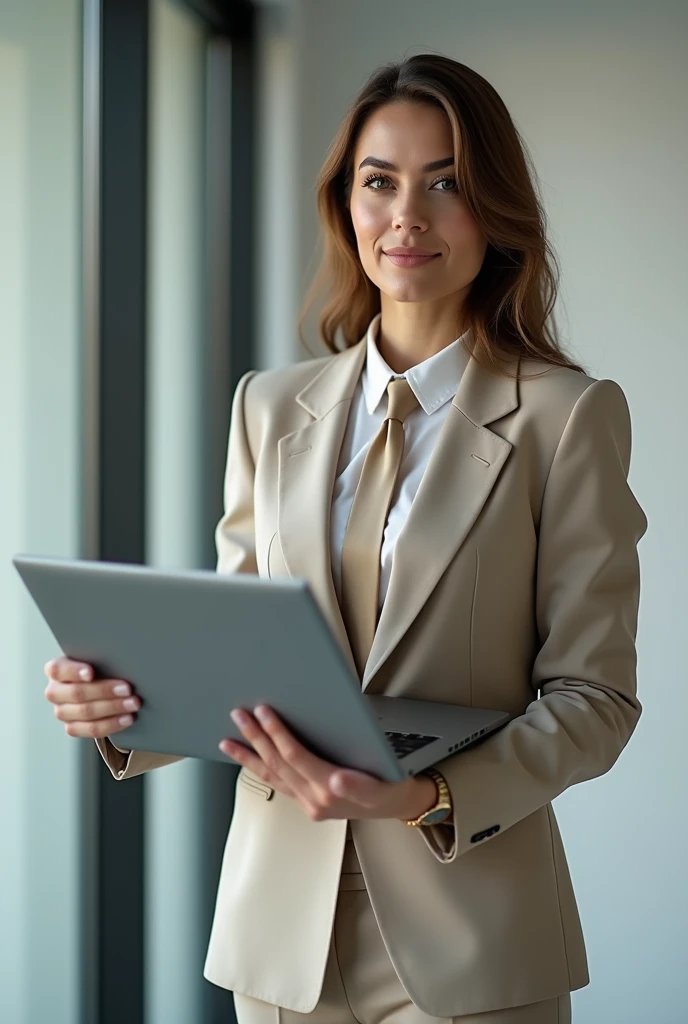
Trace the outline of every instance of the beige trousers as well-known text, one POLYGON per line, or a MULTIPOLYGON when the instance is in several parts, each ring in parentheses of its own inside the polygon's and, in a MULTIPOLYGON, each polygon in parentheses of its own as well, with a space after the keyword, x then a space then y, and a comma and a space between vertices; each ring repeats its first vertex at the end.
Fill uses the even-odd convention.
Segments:
POLYGON ((234 997, 238 1024, 382 1024, 437 1024, 441 1020, 452 1020, 458 1024, 571 1024, 571 1003, 569 994, 551 1000, 491 1012, 444 1019, 430 1017, 413 1004, 399 981, 383 943, 358 864, 353 843, 349 841, 346 847, 340 888, 321 997, 313 1012, 303 1014, 236 993, 234 997))

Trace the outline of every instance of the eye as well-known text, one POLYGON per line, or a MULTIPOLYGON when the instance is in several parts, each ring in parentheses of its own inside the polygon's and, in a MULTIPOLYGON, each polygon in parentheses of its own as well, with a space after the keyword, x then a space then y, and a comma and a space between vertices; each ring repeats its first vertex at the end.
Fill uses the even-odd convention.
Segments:
MULTIPOLYGON (((392 186, 390 179, 383 175, 379 174, 374 174, 367 177, 362 183, 362 187, 365 187, 372 191, 380 191, 387 190, 387 186, 392 186)), ((454 193, 458 192, 458 185, 455 177, 446 175, 439 178, 432 184, 431 189, 442 192, 454 193), (435 188, 439 185, 447 185, 450 187, 435 188)))
POLYGON ((451 192, 458 192, 458 184, 455 177, 449 176, 444 176, 434 181, 432 188, 434 189, 436 185, 450 183, 452 187, 450 188, 443 188, 437 189, 438 191, 451 192))
POLYGON ((376 191, 383 190, 376 187, 373 187, 375 183, 380 182, 388 181, 389 179, 385 178, 385 176, 378 174, 374 174, 366 178, 362 184, 363 187, 369 187, 371 190, 376 191))

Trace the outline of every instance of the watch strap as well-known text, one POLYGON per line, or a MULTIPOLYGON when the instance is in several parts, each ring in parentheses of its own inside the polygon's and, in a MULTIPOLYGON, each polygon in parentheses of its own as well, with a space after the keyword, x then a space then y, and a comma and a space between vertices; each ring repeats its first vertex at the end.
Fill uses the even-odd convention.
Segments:
POLYGON ((425 775, 433 779, 436 785, 438 795, 435 804, 416 818, 404 820, 405 824, 412 827, 421 826, 425 824, 437 824, 442 823, 452 816, 452 804, 451 793, 445 778, 437 769, 431 767, 424 770, 420 774, 425 775), (446 816, 439 821, 426 820, 434 818, 439 810, 446 810, 446 816))

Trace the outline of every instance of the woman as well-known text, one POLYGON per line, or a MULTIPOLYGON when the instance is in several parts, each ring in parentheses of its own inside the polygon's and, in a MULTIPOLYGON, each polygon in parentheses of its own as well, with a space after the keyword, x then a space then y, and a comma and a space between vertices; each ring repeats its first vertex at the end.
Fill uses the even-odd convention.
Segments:
MULTIPOLYGON (((327 247, 324 274, 332 287, 320 321, 329 355, 283 369, 245 374, 236 388, 230 427, 224 513, 217 529, 218 571, 306 577, 365 691, 508 710, 513 720, 480 745, 449 757, 420 777, 396 785, 325 762, 305 750, 267 707, 232 712, 244 742, 223 741, 221 749, 241 765, 204 976, 234 992, 240 1024, 301 1020, 369 1024, 455 1018, 463 1024, 553 1024, 570 1020, 570 992, 588 983, 584 942, 551 801, 570 785, 603 774, 613 765, 637 723, 635 636, 639 596, 638 543, 648 523, 627 482, 632 437, 627 402, 616 382, 592 378, 563 355, 550 320, 556 284, 540 209, 517 130, 496 91, 474 71, 447 58, 423 54, 375 72, 341 126, 319 177, 318 202, 327 247)), ((70 735, 94 737, 115 778, 125 779, 176 759, 118 749, 112 739, 140 705, 135 695, 119 700, 124 681, 77 682, 83 666, 63 659, 49 665, 47 694, 70 735)))

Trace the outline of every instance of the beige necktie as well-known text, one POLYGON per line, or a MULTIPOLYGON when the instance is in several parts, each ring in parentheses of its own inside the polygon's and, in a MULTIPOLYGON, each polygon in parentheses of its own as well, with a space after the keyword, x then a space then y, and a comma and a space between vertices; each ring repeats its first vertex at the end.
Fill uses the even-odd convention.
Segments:
POLYGON ((342 548, 341 609, 359 674, 362 678, 377 624, 381 549, 384 531, 404 448, 404 419, 419 403, 405 377, 389 380, 387 388, 388 404, 386 416, 366 455, 350 513, 342 548))

